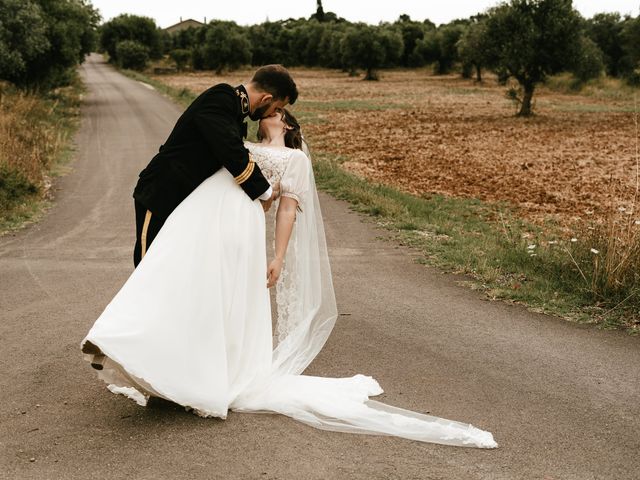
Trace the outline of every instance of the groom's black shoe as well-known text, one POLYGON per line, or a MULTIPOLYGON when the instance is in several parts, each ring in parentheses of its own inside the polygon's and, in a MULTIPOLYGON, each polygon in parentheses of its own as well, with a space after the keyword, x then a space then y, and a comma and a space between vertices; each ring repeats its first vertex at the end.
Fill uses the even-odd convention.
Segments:
POLYGON ((184 408, 184 407, 174 402, 167 400, 163 398, 150 395, 147 401, 147 407, 157 409, 180 409, 184 408))
POLYGON ((99 355, 103 355, 103 354, 99 347, 89 341, 86 341, 82 346, 81 350, 83 354, 99 355))
POLYGON ((87 341, 83 344, 81 349, 82 353, 95 356, 91 361, 91 365, 94 369, 98 370, 102 370, 104 368, 104 364, 106 357, 103 353, 98 346, 89 341, 87 341))
POLYGON ((94 369, 99 370, 103 370, 104 366, 104 362, 106 361, 106 356, 104 355, 94 355, 92 362, 91 360, 91 365, 94 369))

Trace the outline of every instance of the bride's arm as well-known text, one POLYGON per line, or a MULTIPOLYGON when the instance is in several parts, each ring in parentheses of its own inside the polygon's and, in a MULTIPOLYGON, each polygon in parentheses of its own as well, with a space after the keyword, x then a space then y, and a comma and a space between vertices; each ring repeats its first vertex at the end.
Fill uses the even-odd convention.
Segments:
POLYGON ((267 278, 268 282, 267 287, 270 288, 275 285, 281 273, 284 259, 296 216, 296 210, 299 203, 294 198, 283 196, 280 199, 276 217, 275 246, 275 257, 270 263, 268 267, 267 278))

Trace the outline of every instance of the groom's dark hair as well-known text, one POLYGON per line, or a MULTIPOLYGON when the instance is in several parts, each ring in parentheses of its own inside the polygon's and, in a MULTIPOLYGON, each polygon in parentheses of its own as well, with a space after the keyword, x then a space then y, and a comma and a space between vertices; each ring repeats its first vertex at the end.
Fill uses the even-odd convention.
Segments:
POLYGON ((261 90, 271 94, 277 100, 283 100, 288 97, 288 104, 294 104, 298 96, 297 86, 286 68, 279 64, 274 64, 261 67, 256 71, 251 81, 261 90))

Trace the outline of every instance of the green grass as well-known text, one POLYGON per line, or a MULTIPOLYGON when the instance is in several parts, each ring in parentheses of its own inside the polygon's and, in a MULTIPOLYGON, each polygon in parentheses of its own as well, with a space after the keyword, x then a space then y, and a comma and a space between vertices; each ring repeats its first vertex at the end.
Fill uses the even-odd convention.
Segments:
POLYGON ((28 180, 20 173, 3 165, 0 165, 0 232, 16 229, 34 216, 38 210, 40 197, 38 187, 28 180))
POLYGON ((453 95, 474 95, 485 92, 485 90, 475 87, 447 87, 442 89, 443 93, 453 95))
POLYGON ((132 70, 123 69, 119 69, 120 72, 134 80, 146 83, 154 87, 158 91, 166 95, 183 106, 186 107, 192 103, 198 95, 187 88, 178 89, 165 84, 148 76, 143 73, 132 70))
POLYGON ((637 95, 640 89, 629 85, 625 80, 606 76, 601 77, 583 82, 579 81, 569 73, 561 73, 547 78, 543 84, 543 87, 555 92, 609 101, 629 101, 632 105, 634 95, 637 95))
POLYGON ((300 124, 308 125, 311 124, 322 124, 330 122, 326 115, 322 116, 317 112, 305 109, 304 106, 300 106, 296 105, 296 108, 294 113, 296 118, 300 124))
POLYGON ((546 104, 555 110, 559 111, 572 112, 597 113, 634 113, 636 110, 633 105, 618 105, 596 104, 588 104, 584 103, 574 104, 569 104, 565 103, 559 104, 546 101, 545 101, 539 103, 546 104))

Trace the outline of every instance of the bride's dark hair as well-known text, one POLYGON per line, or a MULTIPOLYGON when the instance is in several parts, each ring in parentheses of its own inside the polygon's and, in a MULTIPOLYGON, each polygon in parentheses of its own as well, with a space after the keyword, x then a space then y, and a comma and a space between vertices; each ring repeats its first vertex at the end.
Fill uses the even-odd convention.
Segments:
POLYGON ((288 110, 283 108, 283 120, 291 129, 285 131, 285 145, 290 148, 302 149, 302 138, 301 129, 295 117, 288 110))
MULTIPOLYGON (((284 108, 280 109, 283 115, 282 120, 283 118, 284 123, 291 128, 286 130, 284 139, 286 147, 297 149, 302 149, 302 145, 303 141, 300 126, 296 119, 291 112, 284 108)), ((263 138, 262 134, 258 128, 257 138, 260 142, 263 138)))

